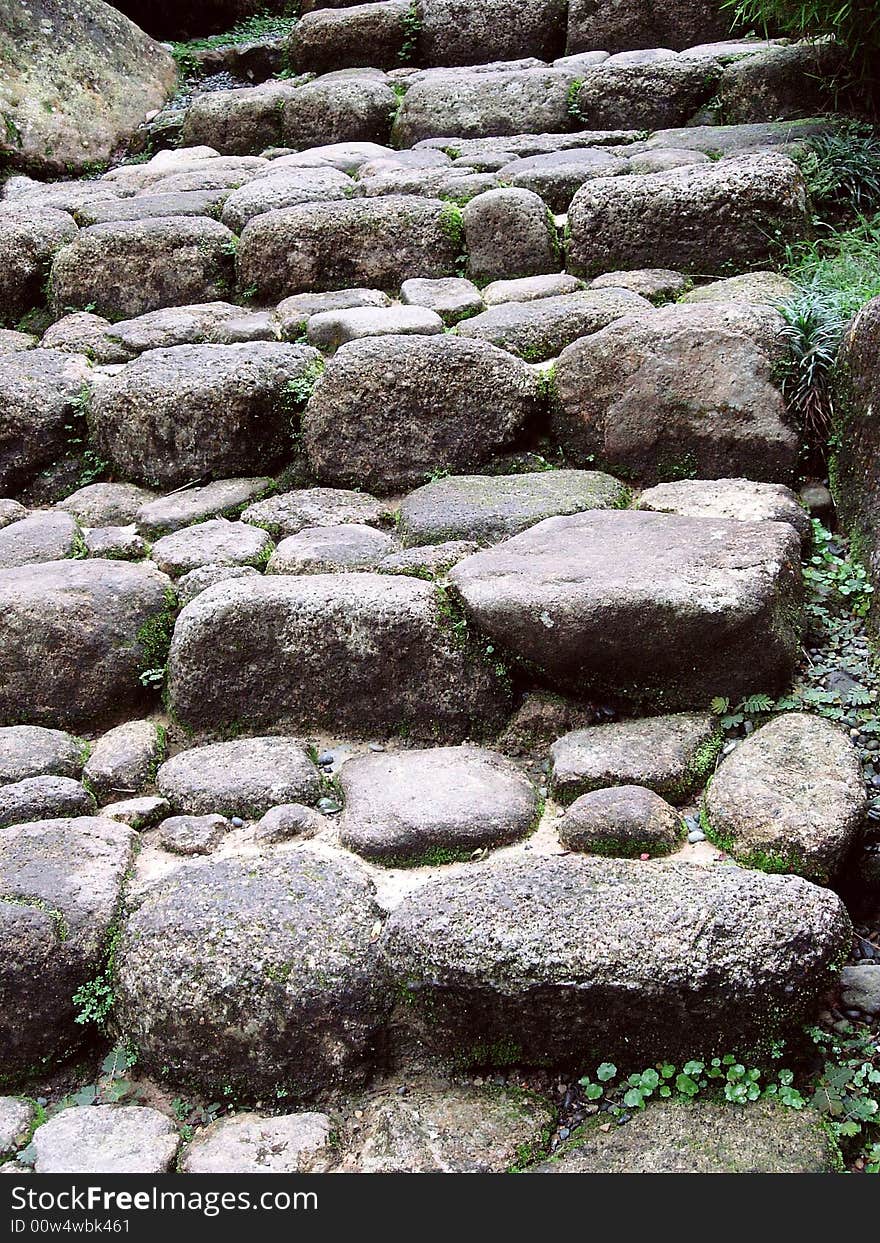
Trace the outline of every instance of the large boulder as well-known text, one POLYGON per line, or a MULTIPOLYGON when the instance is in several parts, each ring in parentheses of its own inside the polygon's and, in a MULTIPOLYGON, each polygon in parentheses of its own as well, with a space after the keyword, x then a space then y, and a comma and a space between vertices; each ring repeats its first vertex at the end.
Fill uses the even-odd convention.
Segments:
POLYGON ((380 289, 397 288, 409 277, 436 278, 455 274, 461 247, 461 217, 454 205, 430 198, 392 195, 384 198, 308 204, 258 215, 245 225, 238 250, 238 286, 254 289, 262 301, 274 301, 299 292, 333 290, 360 284, 380 289))
POLYGON ((119 560, 69 560, 0 570, 0 720, 71 728, 100 729, 136 712, 149 699, 139 675, 164 665, 171 622, 170 580, 150 564, 134 565, 119 560))
POLYGON ((564 0, 538 0, 525 6, 518 0, 420 0, 417 11, 420 24, 417 35, 417 49, 420 62, 430 66, 456 66, 515 60, 522 57, 534 57, 548 61, 561 54, 565 38, 566 6, 564 0))
POLYGON ((801 584, 799 538, 787 524, 726 522, 638 512, 596 510, 568 517, 550 518, 501 544, 459 562, 449 575, 471 621, 545 680, 572 694, 604 694, 676 708, 704 707, 713 696, 728 696, 734 701, 751 692, 780 690, 790 673, 799 648, 801 584))
POLYGON ((713 271, 736 270, 766 264, 780 245, 806 237, 811 229, 804 178, 794 161, 774 152, 682 167, 668 172, 595 179, 584 184, 572 200, 569 215, 568 271, 580 276, 594 276, 613 269, 664 267, 691 274, 705 272, 706 256, 711 254, 713 271))
POLYGON ((44 174, 77 172, 105 160, 124 144, 150 111, 159 109, 176 84, 177 72, 172 55, 110 5, 93 0, 0 0, 0 26, 5 34, 0 49, 0 156, 44 174))
POLYGON ((574 95, 573 106, 583 126, 590 129, 607 129, 623 127, 651 130, 684 125, 715 96, 723 72, 718 62, 670 57, 640 64, 616 63, 613 59, 590 69, 574 95))
POLYGON ((321 355, 309 347, 276 342, 254 342, 229 345, 183 345, 147 352, 96 384, 87 415, 97 446, 122 474, 154 486, 174 487, 193 480, 222 477, 280 465, 292 452, 291 419, 300 403, 294 389, 314 379, 321 355))
POLYGON ((404 44, 407 38, 406 21, 409 11, 409 0, 382 0, 377 3, 360 3, 352 6, 323 8, 305 14, 297 24, 289 40, 288 57, 294 69, 301 73, 321 73, 352 67, 367 65, 382 69, 392 69, 402 64, 404 44))
POLYGON ((170 660, 170 697, 176 717, 190 728, 213 732, 234 724, 255 730, 274 725, 368 736, 402 730, 414 736, 454 741, 482 734, 498 720, 508 700, 504 682, 489 656, 455 626, 451 607, 430 583, 368 572, 241 579, 208 588, 182 611, 175 627, 170 660))
POLYGON ((704 478, 744 477, 765 481, 787 481, 793 476, 800 440, 787 418, 785 401, 775 381, 772 338, 762 346, 722 304, 681 307, 673 306, 644 315, 629 315, 573 343, 562 352, 555 374, 554 431, 570 462, 579 465, 599 460, 611 470, 650 482, 696 476, 704 478))
POLYGON ((505 69, 500 67, 487 72, 441 69, 420 73, 413 79, 404 96, 392 128, 392 140, 400 147, 410 147, 425 139, 434 138, 499 136, 564 132, 575 127, 569 108, 569 94, 578 77, 574 71, 549 68, 505 69))
POLYGON ((719 766, 706 793, 705 804, 710 836, 736 859, 764 870, 794 872, 826 885, 841 868, 863 824, 867 807, 867 796, 858 753, 845 731, 822 718, 802 713, 782 714, 751 734, 719 766))
POLYGON ((385 493, 423 483, 434 471, 474 469, 512 442, 540 413, 540 386, 537 378, 525 363, 491 345, 445 334, 437 336, 390 336, 349 342, 334 356, 309 401, 303 419, 304 442, 311 467, 321 482, 385 493))
POLYGON ((69 451, 70 428, 81 411, 82 399, 89 375, 88 361, 81 355, 41 349, 0 355, 0 493, 6 495, 22 490, 41 471, 69 451))
POLYGON ((730 28, 730 16, 713 0, 679 0, 674 4, 647 3, 643 0, 569 0, 566 52, 573 54, 601 48, 615 54, 635 49, 670 48, 680 50, 701 43, 725 38, 730 28))
POLYGON ((233 858, 181 868, 149 888, 125 926, 116 956, 119 1032, 139 1049, 139 1065, 149 1072, 164 1072, 214 1091, 218 1084, 229 1084, 245 1098, 286 1089, 298 1097, 355 1081, 370 1066, 390 1000, 373 930, 380 913, 373 899, 372 884, 353 866, 297 850, 261 857, 233 858))
POLYGON ((74 238, 78 231, 76 224, 67 213, 47 207, 13 203, 0 203, 0 324, 15 324, 26 312, 44 303, 45 271, 57 250, 74 238))
POLYGON ((100 975, 106 964, 110 936, 117 915, 123 881, 133 855, 135 835, 131 829, 100 817, 38 821, 0 830, 0 1047, 4 1075, 24 1076, 75 1050, 86 1031, 74 1021, 79 1007, 73 995, 100 975))
POLYGON ((573 470, 553 470, 507 476, 457 475, 435 480, 409 494, 401 504, 398 515, 398 528, 406 547, 436 544, 454 540, 470 540, 490 544, 518 533, 549 517, 618 506, 626 495, 623 486, 610 476, 597 472, 573 470))
POLYGON ((74 240, 57 252, 50 272, 50 300, 57 318, 67 310, 88 308, 111 319, 125 319, 161 308, 220 300, 229 292, 233 281, 235 235, 218 221, 203 217, 163 217, 101 224, 82 229, 74 240))
POLYGON ((570 855, 566 857, 521 857, 475 865, 455 876, 436 878, 409 895, 390 915, 382 937, 383 953, 396 986, 406 994, 400 1020, 434 1051, 466 1064, 576 1064, 579 1070, 590 1057, 634 1064, 747 1051, 795 1028, 818 1009, 848 949, 852 926, 837 895, 796 877, 773 877, 741 870, 667 861, 609 860, 570 855))

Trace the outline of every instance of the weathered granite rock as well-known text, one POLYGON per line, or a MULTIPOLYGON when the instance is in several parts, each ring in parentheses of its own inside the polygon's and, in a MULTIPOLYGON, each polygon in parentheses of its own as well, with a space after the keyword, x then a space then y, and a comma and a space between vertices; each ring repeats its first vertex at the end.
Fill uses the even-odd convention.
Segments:
POLYGON ((790 489, 781 484, 758 483, 745 479, 717 479, 713 480, 690 480, 662 483, 643 491, 638 497, 637 508, 686 516, 731 519, 747 521, 787 521, 804 540, 810 535, 810 515, 790 489))
POLYGON ((294 389, 314 376, 320 355, 310 347, 276 342, 256 342, 227 345, 185 345, 149 351, 97 384, 87 413, 97 446, 126 476, 158 486, 175 487, 193 480, 245 472, 279 463, 291 453, 291 419, 300 403, 294 389))
MULTIPOLYGON (((45 271, 58 249, 76 236, 78 229, 71 217, 63 211, 4 199, 0 204, 0 327, 6 324, 13 325, 30 310, 44 303, 45 271)), ((4 143, 0 137, 0 150, 4 143)))
POLYGON ((494 752, 469 746, 368 755, 347 761, 340 770, 340 783, 347 803, 339 824, 342 843, 367 858, 391 865, 448 861, 487 847, 505 844, 527 834, 534 826, 538 808, 535 788, 515 764, 494 752))
POLYGON ((295 574, 340 573, 361 570, 375 570, 383 558, 396 547, 391 536, 368 526, 352 523, 335 526, 320 526, 306 529, 281 541, 266 565, 267 574, 295 574))
POLYGON ((560 802, 569 803, 579 796, 604 787, 637 785, 649 788, 673 802, 682 802, 711 772, 721 748, 722 736, 714 717, 701 713, 680 713, 578 728, 557 739, 551 747, 551 778, 554 797, 560 802))
POLYGON ((186 1149, 181 1165, 182 1172, 193 1174, 289 1174, 324 1172, 332 1162, 331 1121, 325 1114, 311 1112, 265 1117, 252 1113, 239 1113, 232 1117, 221 1118, 198 1131, 186 1149))
POLYGON ((163 1113, 145 1106, 102 1105, 90 1107, 81 1106, 65 1109, 36 1129, 33 1141, 36 1153, 36 1172, 46 1174, 164 1174, 170 1170, 181 1139, 173 1121, 163 1113))
POLYGON ((135 565, 120 561, 92 559, 59 561, 0 571, 0 719, 73 728, 103 729, 141 707, 147 697, 139 674, 164 664, 170 625, 170 580, 149 564, 135 565))
POLYGON ((151 780, 164 753, 165 741, 164 729, 153 720, 144 719, 125 722, 101 736, 93 746, 84 770, 84 777, 90 787, 100 799, 118 798, 123 795, 139 794, 151 780))
POLYGON ((508 302, 494 306, 459 325, 457 331, 464 337, 484 340, 530 362, 540 362, 558 356, 565 347, 580 338, 599 331, 623 316, 649 311, 652 305, 632 291, 610 288, 581 291, 556 297, 548 297, 526 302, 508 302))
POLYGON ((352 573, 341 575, 272 576, 222 584, 205 591, 179 614, 172 645, 170 682, 171 703, 180 721, 204 731, 217 730, 233 721, 252 729, 288 725, 294 729, 330 728, 337 732, 372 736, 406 726, 413 737, 455 741, 484 734, 504 710, 508 695, 489 660, 478 646, 458 640, 432 584, 401 576, 352 573))
POLYGON ((134 522, 141 507, 155 499, 155 493, 131 483, 114 482, 91 484, 77 490, 58 502, 55 507, 72 515, 81 526, 97 528, 110 527, 124 527, 134 522))
POLYGON ((88 380, 88 362, 82 356, 49 349, 0 354, 0 491, 7 495, 25 487, 41 469, 63 457, 69 448, 68 426, 73 424, 88 380))
POLYGON ((386 1082, 365 1100, 358 1100, 360 1116, 350 1122, 347 1147, 337 1168, 343 1172, 376 1173, 503 1173, 542 1153, 555 1116, 551 1105, 540 1097, 509 1088, 465 1083, 449 1084, 431 1079, 411 1081, 408 1076, 403 1083, 386 1082))
POLYGON ((69 777, 55 776, 34 776, 11 784, 0 786, 0 828, 38 820, 93 815, 96 810, 96 803, 92 794, 77 781, 69 777))
POLYGON ((648 702, 674 708, 698 707, 718 694, 736 701, 751 692, 782 688, 790 674, 798 648, 801 613, 800 540, 788 524, 727 522, 637 512, 596 510, 569 517, 550 518, 499 545, 456 564, 449 576, 462 600, 468 617, 477 627, 553 685, 576 696, 603 693, 634 702, 648 702))
POLYGON ((592 276, 612 268, 668 267, 688 274, 704 271, 706 254, 711 254, 714 269, 753 267, 767 262, 777 245, 806 236, 810 229, 805 184, 796 163, 781 154, 767 153, 680 168, 664 173, 595 179, 584 184, 574 197, 569 212, 570 241, 567 254, 567 268, 577 276, 592 276))
POLYGON ((513 187, 490 190, 473 198, 461 213, 467 257, 468 274, 472 280, 486 282, 504 278, 523 278, 554 272, 560 265, 558 242, 555 225, 544 201, 531 190, 513 187))
POLYGON ((267 491, 273 480, 268 477, 223 479, 205 485, 183 489, 144 504, 137 512, 135 520, 141 533, 148 537, 156 537, 217 516, 233 517, 267 491))
POLYGON ((243 229, 237 255, 239 287, 254 288, 261 301, 276 301, 301 292, 333 290, 358 285, 382 289, 397 288, 410 277, 434 278, 455 275, 461 242, 460 212, 452 204, 412 195, 390 195, 384 198, 306 204, 254 217, 243 229))
POLYGON ((151 887, 126 925, 117 954, 120 1031, 140 1048, 139 1064, 149 1071, 167 1065, 170 1073, 211 1088, 219 1082, 228 1083, 252 1095, 284 1088, 298 1095, 356 1082, 369 1064, 390 1003, 373 930, 379 915, 370 884, 354 866, 299 852, 272 855, 218 860, 180 869, 151 887))
POLYGON ((106 941, 117 914, 122 883, 131 859, 135 836, 130 829, 100 817, 41 821, 0 830, 0 1043, 5 1074, 21 1075, 75 1049, 86 1033, 75 1021, 74 994, 104 967, 107 948, 106 941))
POLYGON ((362 487, 375 492, 389 492, 422 483, 433 471, 475 468, 513 440, 540 411, 540 384, 525 363, 490 345, 445 334, 437 337, 389 337, 351 342, 331 359, 308 404, 303 419, 305 446, 311 466, 322 483, 362 487))
POLYGON ((242 520, 264 528, 276 539, 294 535, 307 528, 330 526, 335 527, 346 523, 372 525, 381 525, 387 514, 387 504, 359 491, 324 488, 312 488, 277 494, 251 504, 242 512, 242 520))
POLYGON ((639 48, 673 48, 679 50, 703 42, 725 38, 730 28, 730 17, 710 0, 682 0, 674 5, 645 4, 638 0, 607 0, 603 4, 591 0, 570 0, 566 51, 570 54, 601 47, 613 53, 623 52, 639 48))
POLYGON ((599 472, 568 470, 555 470, 508 476, 459 475, 435 480, 409 494, 400 505, 398 524, 403 541, 407 547, 464 539, 490 544, 516 534, 548 517, 617 506, 624 498, 624 487, 610 476, 599 472))
POLYGON ((785 402, 775 380, 772 339, 759 346, 742 324, 707 305, 699 308, 671 306, 640 317, 628 316, 569 346, 561 355, 555 377, 554 428, 569 460, 579 464, 598 458, 613 469, 653 482, 696 475, 703 478, 741 477, 778 481, 792 477, 800 438, 788 419, 785 402))
POLYGON ((168 51, 148 37, 113 7, 93 0, 30 0, 26 5, 4 0, 0 14, 5 37, 0 53, 0 106, 6 122, 0 141, 0 152, 16 165, 45 173, 73 173, 106 159, 129 138, 148 113, 160 107, 176 85, 177 69, 168 51))
POLYGON ((702 867, 680 862, 595 859, 571 856, 496 860, 427 882, 392 911, 382 935, 382 953, 396 985, 407 993, 400 1020, 434 1052, 467 1064, 578 1064, 586 1059, 668 1059, 736 1052, 792 1029, 817 1009, 849 946, 850 922, 836 894, 796 877, 769 876, 736 868, 702 867))
POLYGON ((231 827, 230 822, 222 815, 183 815, 170 817, 162 821, 158 828, 156 839, 159 846, 172 853, 187 856, 195 856, 209 854, 218 847, 231 827))
POLYGON ((272 541, 265 531, 244 522, 231 522, 223 518, 213 518, 161 537, 151 548, 151 558, 159 569, 173 577, 180 576, 207 565, 262 566, 272 551, 272 541))
POLYGON ((36 726, 20 725, 0 728, 0 786, 29 778, 49 775, 77 778, 82 771, 87 752, 86 745, 79 739, 63 731, 36 726))
POLYGON ((7 1155, 23 1144, 27 1137, 36 1108, 30 1100, 9 1096, 1 1096, 0 1101, 0 1155, 7 1155))
POLYGON ((857 750, 843 729, 818 717, 802 713, 790 713, 775 718, 746 738, 719 766, 706 794, 705 807, 712 838, 734 857, 747 864, 773 871, 794 872, 826 885, 840 869, 865 819, 867 796, 857 750))
POLYGON ((484 302, 479 290, 471 281, 457 277, 447 277, 432 280, 415 278, 403 281, 400 292, 401 302, 405 305, 422 306, 436 312, 448 327, 463 319, 484 309, 484 302))
POLYGON ((316 810, 303 804, 295 803, 285 803, 269 808, 254 827, 254 838, 258 843, 272 845, 294 838, 304 840, 312 837, 328 826, 330 822, 316 810))
POLYGON ((67 513, 44 511, 34 511, 27 517, 0 530, 0 568, 4 569, 50 561, 57 561, 74 555, 82 536, 73 518, 67 513))
POLYGON ((443 331, 443 321, 437 313, 425 307, 395 305, 387 308, 361 308, 320 312, 308 318, 307 335, 309 343, 325 351, 333 351, 346 342, 366 337, 388 335, 435 335, 443 331))
POLYGON ((50 273, 50 301, 56 318, 69 309, 91 309, 110 319, 131 318, 162 307, 220 300, 230 289, 233 279, 235 235, 220 222, 206 217, 162 217, 100 224, 80 230, 76 238, 56 253, 50 273))
POLYGON ((668 854, 682 844, 684 835, 681 819, 670 805, 656 793, 644 787, 625 785, 593 791, 581 796, 569 807, 565 815, 556 825, 560 841, 566 848, 590 854, 626 857, 668 854))
POLYGON ((840 1156, 820 1116, 811 1110, 798 1111, 766 1098, 741 1109, 708 1101, 681 1102, 658 1102, 641 1111, 629 1126, 604 1128, 598 1117, 576 1131, 548 1160, 532 1167, 531 1173, 607 1174, 633 1173, 652 1174, 738 1174, 824 1174, 840 1172, 840 1156))
POLYGON ((168 799, 175 811, 196 816, 217 813, 232 816, 260 816, 275 804, 294 802, 314 803, 320 791, 320 778, 303 745, 295 739, 287 737, 265 737, 261 738, 243 738, 182 751, 160 766, 155 780, 159 793, 168 799))

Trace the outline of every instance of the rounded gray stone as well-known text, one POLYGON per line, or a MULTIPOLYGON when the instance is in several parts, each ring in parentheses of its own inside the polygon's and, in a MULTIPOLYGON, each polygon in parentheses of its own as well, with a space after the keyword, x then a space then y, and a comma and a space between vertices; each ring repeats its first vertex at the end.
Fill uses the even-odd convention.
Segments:
POLYGON ((34 776, 0 787, 0 827, 44 819, 73 816, 88 816, 96 813, 95 797, 77 781, 69 777, 57 776, 34 776))
POLYGON ((705 805, 713 839, 734 857, 753 866, 794 872, 826 885, 840 869, 863 824, 868 802, 858 752, 844 729, 817 716, 793 712, 775 718, 743 740, 719 766, 706 794, 705 805))
POLYGON ((156 778, 157 791, 169 800, 176 812, 194 815, 218 814, 248 816, 261 815, 273 805, 298 801, 315 802, 320 792, 320 777, 301 742, 289 737, 239 738, 182 751, 160 766, 156 778))
POLYGON ((589 854, 629 857, 645 854, 652 856, 668 854, 683 843, 684 837, 681 818, 665 800, 647 788, 630 785, 625 785, 588 792, 574 801, 557 825, 560 841, 566 848, 589 854))
POLYGON ((82 771, 86 756, 86 745, 79 739, 66 732, 39 726, 20 725, 0 727, 0 785, 17 782, 27 778, 51 775, 65 777, 78 777, 82 771))
POLYGON ((352 865, 328 860, 302 851, 276 852, 270 856, 212 860, 178 870, 152 886, 127 923, 117 955, 120 1031, 139 1047, 139 1063, 148 1073, 166 1066, 171 1074, 211 1089, 226 1082, 251 1096, 284 1088, 298 1096, 358 1081, 370 1064, 390 1002, 373 931, 379 915, 368 880, 352 865))
POLYGON ((394 541, 390 536, 369 526, 350 523, 337 526, 322 526, 306 529, 281 541, 270 558, 265 571, 270 574, 296 574, 339 573, 357 570, 374 570, 382 559, 394 549, 394 541))

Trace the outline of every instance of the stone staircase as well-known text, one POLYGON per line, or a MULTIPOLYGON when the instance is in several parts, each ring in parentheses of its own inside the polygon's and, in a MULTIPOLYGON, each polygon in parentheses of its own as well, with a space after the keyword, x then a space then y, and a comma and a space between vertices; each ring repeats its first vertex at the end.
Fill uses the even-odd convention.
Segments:
MULTIPOLYGON (((857 753, 846 731, 794 714, 768 725, 790 738, 750 743, 783 805, 746 833, 750 771, 726 783, 723 835, 695 828, 703 786, 739 758, 709 705, 784 692, 802 658, 805 513, 793 492, 802 442, 778 386, 785 278, 773 273, 783 246, 810 234, 810 206, 793 150, 837 125, 820 84, 834 49, 729 37, 716 4, 601 6, 556 0, 384 0, 308 10, 286 41, 290 77, 193 94, 177 145, 81 180, 7 179, 0 200, 0 611, 0 1059, 12 1090, 69 1057, 87 1035, 76 1009, 105 986, 112 1004, 100 1021, 138 1051, 141 1072, 254 1102, 282 1092, 321 1108, 399 1068, 548 1067, 563 1074, 607 1058, 631 1065, 762 1050, 817 1014, 850 950, 850 918, 831 884, 857 844, 867 804, 857 753), (510 743, 525 718, 538 720, 530 746, 510 743)), ((37 1142, 37 1170, 60 1170, 76 1145, 103 1171, 102 1138, 83 1117, 60 1146, 37 1142)), ((159 1120, 160 1141, 130 1140, 151 1169, 168 1169, 177 1151, 159 1120)), ((291 1144, 293 1168, 313 1168, 328 1128, 291 1144)), ((455 1151, 445 1168, 507 1168, 513 1158, 455 1151)), ((412 1152, 383 1165, 356 1147, 342 1168, 422 1168, 412 1152)), ((236 1169, 221 1142, 218 1155, 182 1168, 236 1169)))

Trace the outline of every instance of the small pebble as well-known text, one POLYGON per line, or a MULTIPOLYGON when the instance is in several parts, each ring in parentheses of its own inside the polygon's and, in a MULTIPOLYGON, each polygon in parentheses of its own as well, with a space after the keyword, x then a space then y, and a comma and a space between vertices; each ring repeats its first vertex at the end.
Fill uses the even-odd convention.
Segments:
POLYGON ((370 751, 375 752, 384 752, 385 748, 382 744, 376 743, 370 743, 369 746, 370 751))
POLYGON ((241 828, 244 824, 244 820, 239 817, 235 816, 231 818, 231 823, 233 827, 237 828, 241 828))
POLYGON ((317 761, 318 766, 323 767, 333 766, 334 760, 333 752, 325 751, 318 756, 317 761))
POLYGON ((694 829, 688 832, 687 839, 690 844, 694 844, 706 840, 705 834, 699 829, 694 829))

